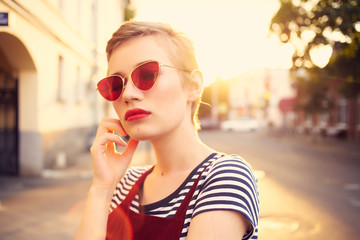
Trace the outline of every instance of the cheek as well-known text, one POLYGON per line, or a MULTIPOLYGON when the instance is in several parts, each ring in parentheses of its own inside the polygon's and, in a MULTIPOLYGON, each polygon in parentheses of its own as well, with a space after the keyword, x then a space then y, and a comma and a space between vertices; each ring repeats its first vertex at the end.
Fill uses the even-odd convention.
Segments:
POLYGON ((120 101, 116 101, 112 103, 113 108, 115 111, 117 115, 121 122, 122 120, 121 116, 125 114, 121 112, 121 108, 122 108, 120 103, 118 102, 120 101))
POLYGON ((174 88, 169 88, 163 91, 161 91, 161 94, 157 95, 156 101, 157 101, 156 105, 160 111, 166 111, 166 114, 170 116, 170 117, 175 114, 182 113, 183 115, 183 111, 186 107, 187 101, 186 95, 181 86, 174 88))

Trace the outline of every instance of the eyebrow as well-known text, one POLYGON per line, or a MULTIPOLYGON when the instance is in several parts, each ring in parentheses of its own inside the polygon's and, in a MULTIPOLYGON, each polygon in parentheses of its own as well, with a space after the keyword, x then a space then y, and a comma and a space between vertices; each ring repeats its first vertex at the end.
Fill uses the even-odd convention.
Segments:
MULTIPOLYGON (((134 66, 133 67, 132 71, 138 67, 138 66, 143 64, 147 62, 155 61, 158 62, 158 61, 150 59, 151 60, 146 60, 139 62, 134 66)), ((123 72, 119 71, 113 73, 112 74, 108 74, 108 76, 117 75, 123 77, 125 77, 125 74, 123 72)))

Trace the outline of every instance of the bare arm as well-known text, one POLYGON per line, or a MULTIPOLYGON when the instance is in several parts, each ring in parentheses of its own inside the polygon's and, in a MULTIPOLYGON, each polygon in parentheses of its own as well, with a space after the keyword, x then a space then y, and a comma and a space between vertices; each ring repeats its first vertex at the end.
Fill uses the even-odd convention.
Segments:
POLYGON ((75 239, 78 240, 86 239, 93 240, 104 240, 106 235, 106 230, 108 213, 112 194, 108 191, 106 189, 102 189, 95 186, 92 186, 90 189, 81 221, 75 239))
POLYGON ((242 238, 246 232, 246 230, 250 228, 250 223, 245 217, 245 216, 237 212, 233 211, 218 210, 216 211, 211 211, 202 213, 194 217, 191 221, 188 233, 187 240, 200 240, 204 239, 209 240, 216 240, 220 239, 225 240, 238 240, 242 238))
POLYGON ((115 151, 115 143, 121 146, 126 146, 126 144, 116 135, 112 133, 116 131, 123 135, 126 134, 121 125, 118 119, 104 118, 100 124, 93 144, 91 148, 91 155, 93 163, 94 173, 94 179, 89 191, 82 218, 75 239, 78 240, 96 240, 105 239, 106 235, 108 212, 113 192, 119 180, 124 176, 125 172, 129 165, 132 157, 137 147, 138 142, 131 139, 123 153, 119 153, 115 151))

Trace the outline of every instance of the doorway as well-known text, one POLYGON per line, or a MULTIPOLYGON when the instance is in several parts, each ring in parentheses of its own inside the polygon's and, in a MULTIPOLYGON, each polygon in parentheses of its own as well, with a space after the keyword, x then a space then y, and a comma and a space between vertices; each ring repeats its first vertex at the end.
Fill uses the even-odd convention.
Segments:
POLYGON ((18 79, 14 77, 9 73, 4 70, 5 69, 0 68, 0 175, 18 175, 19 171, 19 159, 18 148, 19 144, 18 115, 18 79))

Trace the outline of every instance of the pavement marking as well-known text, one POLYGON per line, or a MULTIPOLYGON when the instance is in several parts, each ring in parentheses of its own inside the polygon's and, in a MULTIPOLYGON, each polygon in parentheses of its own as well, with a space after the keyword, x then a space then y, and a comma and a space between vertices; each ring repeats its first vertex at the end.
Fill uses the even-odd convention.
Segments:
POLYGON ((344 190, 355 191, 360 190, 360 183, 348 182, 346 180, 337 178, 326 178, 322 180, 324 181, 323 182, 328 185, 334 185, 341 186, 344 190))
POLYGON ((359 207, 360 209, 360 200, 355 198, 352 198, 352 197, 348 199, 351 205, 355 207, 359 207))
POLYGON ((360 184, 356 183, 347 183, 343 185, 343 188, 346 190, 354 190, 352 191, 360 190, 360 184))
POLYGON ((321 233, 322 229, 321 224, 319 223, 315 223, 317 224, 314 224, 313 228, 310 230, 309 231, 310 234, 313 235, 320 233, 321 233))
POLYGON ((299 230, 300 226, 299 222, 296 220, 289 217, 275 216, 270 216, 266 217, 261 217, 259 220, 259 227, 264 229, 263 230, 267 229, 273 231, 280 231, 284 234, 294 233, 295 232, 299 230))
POLYGON ((342 185, 346 183, 345 180, 338 178, 324 178, 323 181, 325 184, 330 185, 342 185))
POLYGON ((0 199, 0 211, 5 211, 5 208, 0 199))

